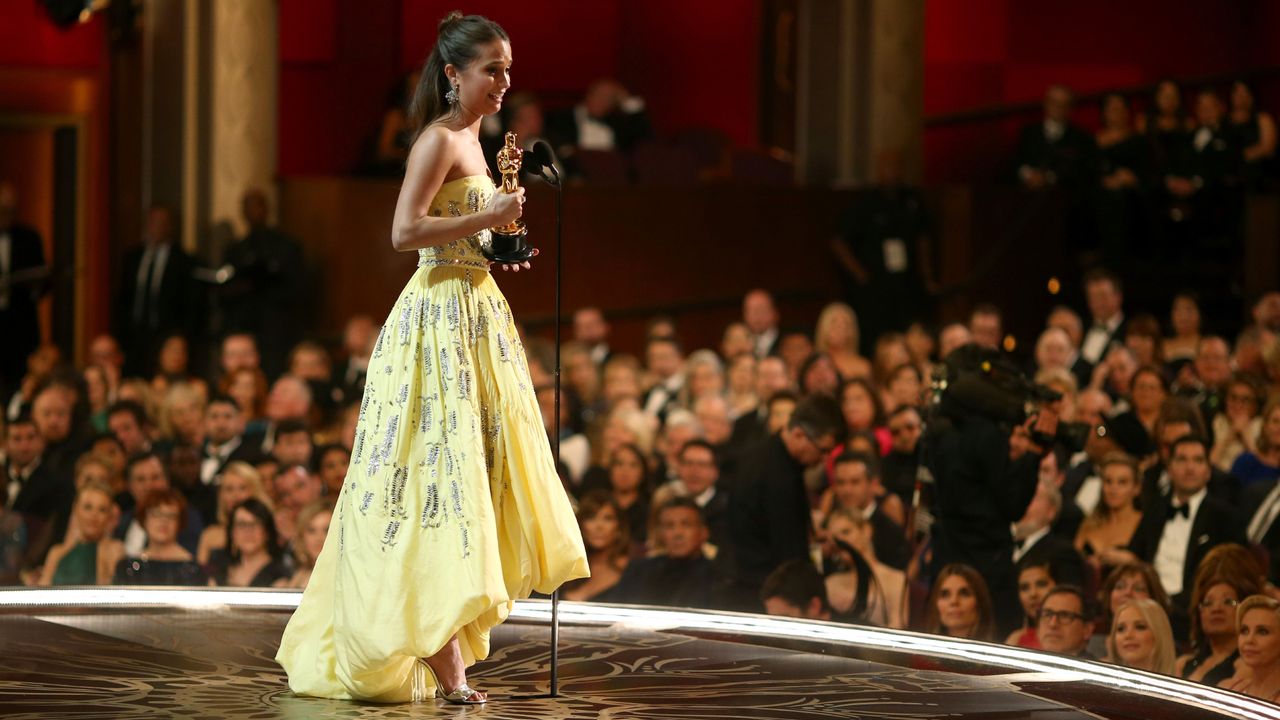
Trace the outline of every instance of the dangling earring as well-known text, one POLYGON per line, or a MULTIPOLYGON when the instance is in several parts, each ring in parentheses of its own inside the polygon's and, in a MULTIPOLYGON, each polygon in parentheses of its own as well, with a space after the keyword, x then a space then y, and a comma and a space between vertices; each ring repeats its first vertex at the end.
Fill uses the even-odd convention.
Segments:
POLYGON ((456 104, 459 99, 457 87, 451 85, 450 89, 445 94, 446 101, 451 105, 456 104))

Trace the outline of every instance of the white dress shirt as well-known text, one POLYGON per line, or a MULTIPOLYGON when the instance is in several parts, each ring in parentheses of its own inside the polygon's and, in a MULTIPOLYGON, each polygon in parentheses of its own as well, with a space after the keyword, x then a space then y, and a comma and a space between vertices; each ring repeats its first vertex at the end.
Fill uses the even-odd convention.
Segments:
POLYGON ((1124 314, 1119 312, 1104 322, 1095 322, 1086 334, 1082 343, 1080 353, 1090 364, 1097 365, 1105 355, 1111 338, 1124 320, 1124 314))
MULTIPOLYGON (((1203 488, 1184 503, 1175 500, 1171 501, 1175 507, 1185 504, 1189 506, 1188 517, 1178 515, 1166 521, 1153 561, 1154 567, 1169 597, 1183 592, 1184 569, 1192 528, 1199 508, 1207 496, 1207 488, 1203 488)), ((1156 507, 1148 512, 1157 512, 1162 510, 1156 507)))

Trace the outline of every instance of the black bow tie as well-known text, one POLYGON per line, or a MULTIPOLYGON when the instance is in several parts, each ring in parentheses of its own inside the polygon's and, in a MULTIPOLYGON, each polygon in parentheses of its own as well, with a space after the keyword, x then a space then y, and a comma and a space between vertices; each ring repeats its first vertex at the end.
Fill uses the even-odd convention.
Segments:
POLYGON ((1167 508, 1167 518, 1171 519, 1179 515, 1189 519, 1189 503, 1185 503, 1179 506, 1170 503, 1167 508))

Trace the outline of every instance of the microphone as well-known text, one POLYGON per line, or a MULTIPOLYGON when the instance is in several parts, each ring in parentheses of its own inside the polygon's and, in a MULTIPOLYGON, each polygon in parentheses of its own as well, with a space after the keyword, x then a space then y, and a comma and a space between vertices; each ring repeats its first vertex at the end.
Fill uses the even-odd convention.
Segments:
POLYGON ((544 139, 535 141, 525 159, 528 167, 550 184, 559 185, 559 173, 554 152, 549 144, 544 139))

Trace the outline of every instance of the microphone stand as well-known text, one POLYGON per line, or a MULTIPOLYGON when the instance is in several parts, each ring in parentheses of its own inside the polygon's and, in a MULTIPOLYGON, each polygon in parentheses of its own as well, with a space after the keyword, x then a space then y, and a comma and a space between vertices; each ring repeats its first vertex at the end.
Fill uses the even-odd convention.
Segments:
MULTIPOLYGON (((554 303, 555 332, 553 453, 558 473, 560 461, 561 412, 561 355, 562 311, 561 299, 563 255, 562 248, 562 208, 563 188, 560 175, 552 161, 539 171, 539 176, 556 190, 556 218, 555 249, 556 257, 554 303)), ((558 587, 551 595, 552 613, 551 642, 550 698, 559 697, 558 684, 558 646, 559 630, 558 607, 560 593, 558 587)))

